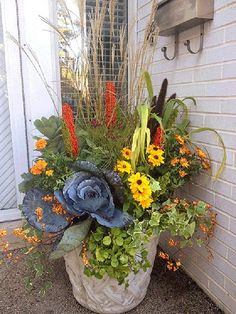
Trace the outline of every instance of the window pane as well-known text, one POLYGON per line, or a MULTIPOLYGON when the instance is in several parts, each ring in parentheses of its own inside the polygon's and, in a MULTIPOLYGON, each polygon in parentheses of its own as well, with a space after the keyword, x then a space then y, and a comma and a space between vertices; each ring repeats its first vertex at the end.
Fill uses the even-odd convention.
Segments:
POLYGON ((66 8, 61 1, 58 1, 58 26, 63 35, 60 41, 60 59, 62 100, 71 104, 75 111, 86 88, 88 91, 89 97, 92 102, 97 99, 104 89, 104 85, 106 81, 111 80, 115 82, 117 94, 117 97, 121 103, 124 102, 127 92, 127 70, 124 64, 125 54, 126 31, 127 17, 127 0, 108 1, 106 7, 104 7, 104 1, 100 1, 100 8, 96 10, 96 0, 77 1, 73 0, 66 0, 66 8))

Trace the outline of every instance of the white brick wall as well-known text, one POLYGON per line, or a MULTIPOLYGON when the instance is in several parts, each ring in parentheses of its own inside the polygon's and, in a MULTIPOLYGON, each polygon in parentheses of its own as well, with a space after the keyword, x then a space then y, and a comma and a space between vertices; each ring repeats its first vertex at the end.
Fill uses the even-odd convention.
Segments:
MULTIPOLYGON (((230 0, 215 0, 215 13, 214 20, 205 24, 204 49, 201 54, 193 55, 189 54, 183 44, 186 39, 190 39, 192 49, 197 49, 199 42, 199 26, 181 33, 179 37, 179 55, 175 60, 166 62, 160 48, 167 45, 169 55, 173 55, 173 37, 160 37, 157 50, 151 70, 155 90, 157 94, 163 78, 168 78, 169 84, 168 95, 177 92, 178 97, 193 96, 198 100, 198 106, 192 109, 191 117, 193 126, 197 127, 204 126, 212 127, 219 131, 224 140, 227 150, 227 164, 224 172, 218 182, 214 182, 211 178, 197 178, 194 184, 186 186, 184 194, 192 198, 200 198, 212 204, 218 214, 218 222, 214 237, 209 245, 213 252, 214 257, 212 261, 208 262, 206 250, 198 248, 188 248, 183 251, 182 261, 185 269, 194 279, 226 313, 236 313, 236 1, 230 0)), ((215 174, 222 156, 222 152, 214 134, 197 134, 196 139, 201 143, 205 143, 213 162, 213 174, 215 174)), ((151 0, 136 0, 138 8, 138 29, 137 39, 142 38, 144 29, 150 9, 151 0)), ((163 236, 162 246, 165 246, 165 240, 163 236)))

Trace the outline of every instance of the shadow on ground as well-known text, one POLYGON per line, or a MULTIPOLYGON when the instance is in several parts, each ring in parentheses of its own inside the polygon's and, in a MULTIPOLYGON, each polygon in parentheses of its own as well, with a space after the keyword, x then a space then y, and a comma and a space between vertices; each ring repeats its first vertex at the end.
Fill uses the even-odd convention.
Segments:
MULTIPOLYGON (((23 282, 23 278, 27 276, 26 262, 22 258, 17 264, 9 263, 7 264, 3 263, 0 267, 0 314, 91 314, 92 312, 85 309, 76 302, 73 296, 71 286, 65 268, 63 259, 55 261, 50 266, 50 271, 43 277, 51 281, 53 285, 42 298, 39 294, 39 289, 42 282, 38 282, 36 287, 32 291, 27 291, 23 282)), ((143 302, 135 309, 127 313, 136 314, 140 313, 145 314, 199 314, 208 313, 221 314, 223 313, 186 274, 181 271, 173 272, 166 271, 164 265, 158 260, 155 265, 147 295, 143 302)))

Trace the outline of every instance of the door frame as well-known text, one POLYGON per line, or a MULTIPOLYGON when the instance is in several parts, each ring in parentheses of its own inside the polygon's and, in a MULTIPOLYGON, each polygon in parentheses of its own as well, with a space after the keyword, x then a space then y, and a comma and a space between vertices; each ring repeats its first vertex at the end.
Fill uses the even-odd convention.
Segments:
MULTIPOLYGON (((40 5, 35 5, 34 1, 30 0, 1 0, 2 22, 3 25, 6 73, 8 96, 11 126, 13 153, 17 199, 17 205, 21 204, 24 195, 18 191, 18 184, 22 181, 21 174, 28 171, 36 155, 34 149, 33 135, 38 135, 33 124, 34 120, 43 116, 47 117, 60 111, 60 82, 59 65, 57 53, 58 41, 55 33, 51 32, 41 20, 40 15, 54 21, 56 17, 56 1, 46 0, 41 0, 40 5), (56 104, 56 108, 37 72, 31 62, 19 46, 10 38, 9 34, 15 38, 22 47, 29 45, 36 54, 43 72, 49 84, 53 89, 55 93, 54 100, 56 104)), ((7 221, 17 220, 21 218, 21 214, 19 208, 13 208, 0 211, 0 222, 7 221)))

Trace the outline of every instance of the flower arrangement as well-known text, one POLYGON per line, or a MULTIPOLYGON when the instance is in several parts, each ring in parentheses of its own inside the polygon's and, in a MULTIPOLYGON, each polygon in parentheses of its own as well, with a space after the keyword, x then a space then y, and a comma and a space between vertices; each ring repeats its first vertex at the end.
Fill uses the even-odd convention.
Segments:
MULTIPOLYGON (((153 93, 149 75, 144 73, 150 96, 134 111, 131 121, 137 121, 136 128, 132 127, 133 136, 128 137, 127 145, 120 150, 123 143, 118 142, 120 137, 114 138, 114 134, 123 134, 117 105, 113 103, 116 95, 106 97, 104 122, 94 123, 95 117, 90 122, 90 134, 104 134, 104 129, 109 130, 106 134, 113 143, 113 147, 106 148, 102 142, 99 146, 94 145, 80 122, 75 120, 69 104, 63 104, 61 117, 43 118, 34 122, 42 137, 36 138, 35 149, 40 153, 28 173, 22 174, 23 180, 19 188, 25 195, 21 209, 27 223, 23 228, 15 230, 15 234, 28 242, 31 253, 40 248, 44 243, 53 245, 50 258, 55 259, 63 256, 76 249, 80 251, 85 275, 101 279, 105 276, 115 279, 120 284, 129 285, 128 275, 132 272, 137 273, 141 270, 146 271, 150 266, 146 245, 153 237, 158 236, 163 232, 168 231, 170 235, 169 246, 178 247, 191 246, 195 243, 200 246, 208 241, 213 234, 216 217, 210 206, 202 201, 188 201, 177 196, 175 191, 203 171, 210 170, 210 161, 207 153, 201 148, 195 145, 191 139, 192 133, 215 130, 205 128, 188 132, 189 123, 187 109, 184 101, 173 99, 165 102, 161 116, 155 113, 155 103, 152 107, 153 93), (111 160, 112 165, 108 167, 100 164, 104 157, 102 153, 117 157, 111 160), (185 115, 179 116, 180 109, 184 110, 185 115), (149 129, 150 121, 154 130, 149 129)), ((167 261, 167 269, 176 271, 181 265, 180 259, 173 259, 166 253, 160 252, 159 256, 167 261)), ((115 90, 109 81, 107 93, 115 90)))

